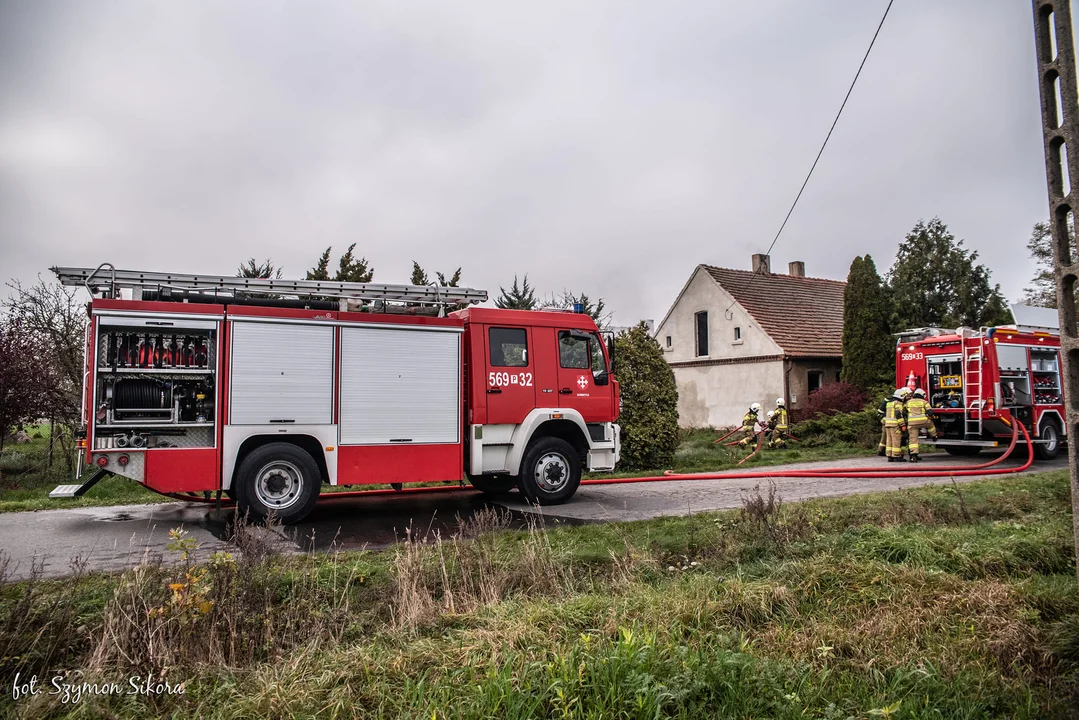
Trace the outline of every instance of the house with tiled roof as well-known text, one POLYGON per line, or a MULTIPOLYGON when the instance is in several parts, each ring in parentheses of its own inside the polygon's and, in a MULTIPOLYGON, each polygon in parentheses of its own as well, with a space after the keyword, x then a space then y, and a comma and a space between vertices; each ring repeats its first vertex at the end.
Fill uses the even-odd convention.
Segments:
POLYGON ((727 426, 739 423, 750 403, 760 402, 766 411, 775 407, 776 398, 783 397, 793 414, 805 406, 809 393, 839 379, 842 357, 843 307, 846 282, 805 276, 804 262, 790 262, 787 274, 771 273, 769 255, 752 255, 751 271, 698 265, 654 333, 676 378, 679 394, 679 416, 682 427, 727 426))

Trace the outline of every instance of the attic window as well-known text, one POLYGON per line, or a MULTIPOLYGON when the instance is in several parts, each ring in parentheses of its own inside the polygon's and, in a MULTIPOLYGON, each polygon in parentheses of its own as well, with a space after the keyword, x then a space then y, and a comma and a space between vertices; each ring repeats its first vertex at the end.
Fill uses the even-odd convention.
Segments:
POLYGON ((734 341, 737 341, 736 342, 741 340, 741 328, 736 326, 735 328, 734 326, 734 341))
POLYGON ((705 311, 695 313, 696 335, 696 356, 708 356, 708 313, 705 311))
POLYGON ((672 337, 668 335, 667 337, 666 335, 666 347, 671 349, 672 345, 672 337))

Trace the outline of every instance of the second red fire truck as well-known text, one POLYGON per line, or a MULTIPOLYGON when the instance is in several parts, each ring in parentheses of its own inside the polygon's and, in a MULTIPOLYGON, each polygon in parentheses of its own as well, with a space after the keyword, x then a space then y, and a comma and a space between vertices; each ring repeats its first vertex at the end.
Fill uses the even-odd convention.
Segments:
POLYGON ((99 470, 89 481, 57 488, 53 497, 81 495, 104 473, 123 475, 161 493, 224 492, 257 518, 273 513, 284 522, 298 522, 311 511, 323 485, 399 484, 467 479, 481 491, 500 494, 517 487, 532 503, 551 504, 567 501, 576 491, 583 471, 612 471, 619 459, 619 386, 612 373, 613 343, 605 342, 590 316, 577 312, 502 310, 470 306, 487 300, 487 292, 456 288, 220 277, 122 271, 105 264, 98 268, 53 268, 63 285, 84 285, 94 298, 88 305, 82 462, 99 470))
POLYGON ((1022 423, 1033 439, 1035 452, 1041 459, 1050 459, 1056 456, 1067 437, 1060 359, 1060 343, 1056 310, 1017 305, 1011 307, 1016 324, 975 330, 968 328, 949 330, 926 328, 900 334, 896 349, 896 385, 924 389, 933 411, 939 438, 938 444, 951 454, 962 455, 976 454, 983 448, 1008 444, 1013 434, 1014 422, 1022 423))

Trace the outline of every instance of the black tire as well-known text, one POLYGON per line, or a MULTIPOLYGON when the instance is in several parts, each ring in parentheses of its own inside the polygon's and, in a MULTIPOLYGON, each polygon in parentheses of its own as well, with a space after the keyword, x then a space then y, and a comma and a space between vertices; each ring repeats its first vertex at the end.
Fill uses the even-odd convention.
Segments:
POLYGON ((236 480, 237 508, 243 514, 248 514, 252 519, 263 520, 272 512, 284 525, 301 521, 311 510, 318 499, 321 483, 319 468, 309 453, 294 445, 287 443, 272 443, 257 448, 247 455, 241 463, 236 480))
POLYGON ((530 503, 542 505, 553 505, 562 503, 569 499, 578 489, 581 478, 581 457, 567 441, 553 437, 545 437, 534 441, 527 450, 521 464, 518 486, 530 503))
POLYGON ((1039 439, 1052 441, 1048 443, 1038 443, 1034 444, 1034 449, 1036 457, 1041 460, 1052 460, 1059 454, 1061 443, 1061 434, 1059 426, 1055 420, 1046 418, 1042 421, 1039 433, 1039 439))
POLYGON ((237 501, 237 495, 235 483, 232 487, 223 490, 224 495, 228 498, 228 500, 234 503, 237 501))
POLYGON ((947 453, 954 456, 976 456, 982 451, 982 447, 978 446, 943 446, 947 453))
POLYGON ((469 475, 468 479, 471 485, 476 489, 486 494, 493 495, 503 495, 508 493, 517 487, 517 478, 513 476, 504 474, 497 474, 495 475, 469 475))

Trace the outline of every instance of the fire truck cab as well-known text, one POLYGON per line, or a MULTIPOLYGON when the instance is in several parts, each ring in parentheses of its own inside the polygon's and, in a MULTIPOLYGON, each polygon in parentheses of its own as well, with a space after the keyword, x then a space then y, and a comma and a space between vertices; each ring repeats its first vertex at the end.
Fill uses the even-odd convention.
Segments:
POLYGON ((519 311, 469 307, 487 299, 487 292, 468 289, 198 276, 120 271, 105 265, 98 268, 53 268, 64 285, 85 285, 90 291, 83 406, 85 429, 81 462, 98 469, 90 481, 58 487, 52 497, 79 496, 106 473, 125 476, 167 495, 225 493, 256 518, 273 514, 285 523, 301 521, 313 507, 323 486, 421 483, 467 479, 483 493, 505 493, 517 487, 531 503, 563 503, 576 492, 583 471, 613 471, 619 457, 619 387, 612 373, 613 343, 605 343, 594 321, 587 314, 565 311, 519 311))
POLYGON ((1010 442, 1016 421, 1029 431, 1038 458, 1053 459, 1067 440, 1060 360, 1060 342, 1056 311, 1013 304, 1012 311, 1015 324, 974 330, 965 327, 954 330, 923 328, 899 333, 896 349, 896 386, 924 390, 935 417, 938 439, 922 442, 942 446, 947 452, 957 455, 973 455, 988 447, 997 447, 1010 442))

